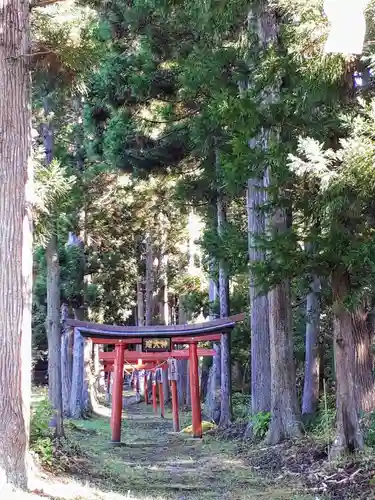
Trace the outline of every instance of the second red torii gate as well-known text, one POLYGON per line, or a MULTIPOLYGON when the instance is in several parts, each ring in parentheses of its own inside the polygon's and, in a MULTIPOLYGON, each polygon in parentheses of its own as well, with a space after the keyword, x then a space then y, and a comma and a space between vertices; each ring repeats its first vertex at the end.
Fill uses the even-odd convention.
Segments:
MULTIPOLYGON (((107 361, 114 364, 114 379, 111 422, 113 443, 120 443, 121 437, 122 397, 125 361, 136 364, 147 362, 166 360, 170 358, 189 360, 189 369, 191 396, 193 437, 202 437, 202 427, 199 391, 198 356, 208 355, 213 356, 216 350, 211 349, 198 349, 197 344, 201 341, 218 341, 222 335, 227 335, 234 327, 236 323, 244 320, 244 313, 239 315, 198 324, 178 325, 160 325, 145 327, 108 325, 98 324, 75 320, 67 320, 67 326, 73 327, 76 332, 96 343, 116 345, 114 353, 101 353, 107 356, 107 361), (171 345, 171 351, 152 352, 126 351, 126 361, 125 358, 125 350, 129 345, 143 344, 144 339, 156 339, 170 339, 171 345), (172 348, 177 344, 187 344, 190 348, 180 350, 172 348)), ((177 391, 172 390, 172 398, 177 400, 177 391)))

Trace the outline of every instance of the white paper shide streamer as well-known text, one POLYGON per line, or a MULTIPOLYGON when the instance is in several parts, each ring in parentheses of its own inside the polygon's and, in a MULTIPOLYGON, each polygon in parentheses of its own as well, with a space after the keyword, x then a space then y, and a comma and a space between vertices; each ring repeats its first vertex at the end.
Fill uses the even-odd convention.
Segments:
POLYGON ((324 0, 324 11, 328 19, 330 25, 330 29, 327 41, 324 49, 325 53, 340 53, 346 55, 352 54, 357 55, 362 54, 366 30, 365 15, 365 10, 370 0, 324 0))

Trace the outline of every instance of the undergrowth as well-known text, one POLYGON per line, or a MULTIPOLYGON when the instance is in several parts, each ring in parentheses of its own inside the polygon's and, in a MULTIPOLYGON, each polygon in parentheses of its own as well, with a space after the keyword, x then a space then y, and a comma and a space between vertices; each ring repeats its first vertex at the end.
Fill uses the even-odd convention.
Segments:
POLYGON ((54 447, 52 430, 49 426, 49 423, 53 415, 53 411, 47 398, 45 397, 36 403, 32 409, 30 425, 30 448, 38 457, 42 465, 47 466, 52 466, 53 460, 54 447))
MULTIPOLYGON (((53 415, 53 410, 46 395, 35 403, 32 408, 30 426, 30 450, 37 457, 38 461, 43 468, 57 470, 61 472, 72 470, 80 458, 85 456, 77 441, 71 441, 65 438, 55 440, 53 428, 49 426, 53 415)), ((64 423, 66 429, 71 427, 75 429, 76 425, 67 419, 64 423)))

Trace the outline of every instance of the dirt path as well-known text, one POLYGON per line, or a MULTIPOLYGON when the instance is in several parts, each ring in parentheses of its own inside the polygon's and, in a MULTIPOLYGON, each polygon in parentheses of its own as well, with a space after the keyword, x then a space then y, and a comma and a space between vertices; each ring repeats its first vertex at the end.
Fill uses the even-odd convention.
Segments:
POLYGON ((124 413, 122 437, 123 445, 115 447, 109 443, 110 434, 108 418, 99 418, 81 422, 70 430, 71 438, 77 441, 81 449, 85 451, 86 456, 82 461, 81 475, 83 470, 87 480, 97 488, 95 498, 103 498, 107 499, 122 498, 145 500, 207 500, 211 499, 234 500, 271 499, 276 500, 311 500, 312 496, 300 496, 274 482, 256 477, 235 453, 235 444, 229 441, 223 442, 207 436, 201 440, 193 440, 187 436, 173 434, 171 417, 168 412, 164 420, 152 414, 152 409, 142 404, 129 406, 124 413))

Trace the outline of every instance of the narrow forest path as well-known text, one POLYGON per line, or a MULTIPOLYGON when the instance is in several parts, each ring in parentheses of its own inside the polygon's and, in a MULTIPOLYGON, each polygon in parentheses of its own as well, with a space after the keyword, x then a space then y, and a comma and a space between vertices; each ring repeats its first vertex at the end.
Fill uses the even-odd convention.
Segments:
POLYGON ((109 443, 110 434, 108 417, 101 417, 72 424, 68 430, 70 439, 75 440, 85 455, 80 459, 76 478, 87 485, 83 493, 77 491, 76 496, 68 496, 73 500, 84 499, 93 499, 118 500, 122 499, 149 500, 251 500, 255 499, 284 500, 309 500, 315 497, 299 495, 274 481, 263 479, 254 475, 249 468, 236 454, 236 445, 229 441, 222 441, 207 436, 200 440, 193 440, 187 436, 171 434, 172 425, 171 416, 167 411, 165 420, 153 415, 151 407, 147 407, 143 404, 129 405, 124 413, 122 437, 123 445, 115 447, 109 443))

